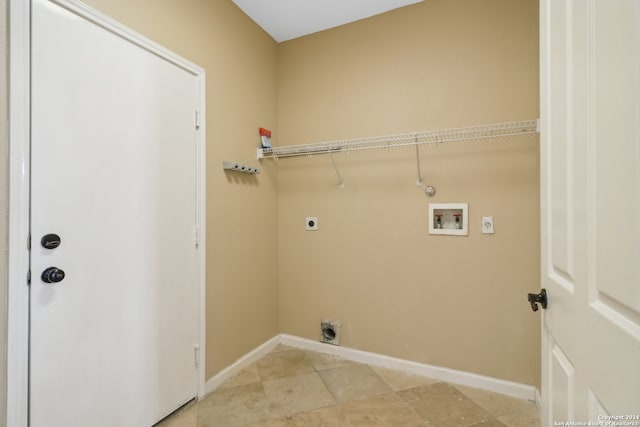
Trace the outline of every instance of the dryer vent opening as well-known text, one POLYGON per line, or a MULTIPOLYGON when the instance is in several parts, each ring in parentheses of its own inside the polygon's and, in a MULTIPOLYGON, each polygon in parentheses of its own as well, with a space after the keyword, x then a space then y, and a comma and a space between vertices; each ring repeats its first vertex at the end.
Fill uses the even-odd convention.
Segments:
POLYGON ((338 322, 327 320, 322 320, 321 323, 321 342, 330 344, 335 345, 340 345, 340 334, 341 324, 338 322))

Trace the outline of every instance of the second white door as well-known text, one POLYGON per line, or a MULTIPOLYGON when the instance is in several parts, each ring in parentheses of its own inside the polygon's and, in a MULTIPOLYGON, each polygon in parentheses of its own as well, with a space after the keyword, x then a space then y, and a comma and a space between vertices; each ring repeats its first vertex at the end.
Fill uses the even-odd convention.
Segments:
POLYGON ((640 3, 636 0, 541 0, 541 74, 542 78, 541 199, 542 286, 548 291, 548 309, 543 311, 542 370, 543 426, 573 425, 640 426, 640 3))

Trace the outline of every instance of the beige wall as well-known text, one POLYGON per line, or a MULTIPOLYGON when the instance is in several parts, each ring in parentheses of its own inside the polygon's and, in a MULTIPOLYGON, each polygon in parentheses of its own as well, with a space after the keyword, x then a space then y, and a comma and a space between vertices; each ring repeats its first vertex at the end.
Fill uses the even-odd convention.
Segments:
POLYGON ((0 338, 0 426, 4 424, 6 417, 6 375, 7 309, 7 291, 8 275, 7 271, 8 251, 8 95, 7 91, 8 85, 8 27, 7 22, 8 4, 7 0, 0 0, 0 338))
POLYGON ((85 0, 92 6, 206 69, 207 102, 207 306, 206 319, 207 335, 206 374, 208 378, 233 362, 239 357, 278 333, 277 242, 277 184, 275 167, 269 164, 259 176, 224 174, 221 161, 229 160, 258 166, 255 154, 260 126, 276 130, 276 43, 228 0, 85 0))
MULTIPOLYGON (((536 140, 504 142, 454 143, 420 150, 424 183, 436 186, 437 195, 429 199, 416 184, 416 162, 414 149, 335 156, 346 185, 341 191, 328 157, 282 159, 278 162, 280 313, 280 331, 317 340, 323 317, 343 322, 343 345, 411 360, 539 386, 539 316, 530 311, 525 294, 539 288, 538 146, 536 140), (429 202, 469 202, 470 230, 468 238, 427 235, 427 207, 429 202), (481 215, 494 215, 496 234, 489 236, 479 233, 481 215), (304 216, 319 216, 319 232, 304 232, 304 216)), ((536 0, 430 0, 362 21, 281 44, 278 49, 278 144, 284 145, 538 118, 538 21, 536 0)))
MULTIPOLYGON (((528 310, 524 294, 538 288, 538 163, 536 142, 455 144, 421 150, 423 179, 439 191, 431 200, 415 184, 415 158, 412 150, 336 157, 347 186, 341 191, 327 157, 262 161, 263 174, 253 177, 225 174, 220 166, 223 159, 255 165, 256 127, 265 126, 275 131, 274 143, 283 145, 538 117, 537 90, 537 0, 432 0, 349 25, 278 45, 228 0, 84 0, 92 6, 207 69, 207 252, 207 379, 277 332, 318 339, 318 323, 324 317, 343 321, 344 345, 535 385, 539 382, 539 318, 528 310), (470 202, 470 237, 431 237, 425 232, 428 202, 470 202), (478 231, 480 215, 495 215, 496 235, 483 237, 478 231), (302 227, 306 215, 320 216, 320 232, 306 233, 302 227)), ((6 260, 6 167, 0 174, 0 268, 6 260)), ((0 120, 6 119, 5 34, 0 33, 0 120)), ((0 134, 0 164, 6 166, 7 140, 5 133, 0 134)), ((0 274, 0 304, 6 295, 6 276, 0 274)), ((0 0, 0 20, 4 21, 6 0, 0 0)))

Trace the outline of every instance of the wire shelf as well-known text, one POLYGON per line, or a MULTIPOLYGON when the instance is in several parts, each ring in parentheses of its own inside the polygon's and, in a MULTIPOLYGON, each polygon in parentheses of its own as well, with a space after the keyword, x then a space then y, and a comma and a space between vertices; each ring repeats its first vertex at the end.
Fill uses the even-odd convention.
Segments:
POLYGON ((538 120, 525 120, 527 121, 508 122, 504 123, 469 127, 417 132, 394 135, 316 143, 290 146, 267 148, 258 148, 258 159, 265 158, 275 158, 313 155, 318 154, 327 154, 375 149, 381 149, 429 144, 436 144, 449 142, 488 139, 531 134, 538 134, 538 120))

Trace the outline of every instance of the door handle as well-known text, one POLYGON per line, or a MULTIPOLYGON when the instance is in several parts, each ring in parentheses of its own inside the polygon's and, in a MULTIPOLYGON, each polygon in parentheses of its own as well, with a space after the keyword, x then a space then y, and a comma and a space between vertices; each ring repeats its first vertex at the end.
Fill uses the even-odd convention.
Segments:
POLYGON ((50 233, 42 237, 41 242, 42 247, 46 249, 53 249, 57 248, 60 244, 61 243, 61 239, 58 235, 54 233, 50 233))
POLYGON ((53 283, 57 283, 61 281, 65 278, 65 272, 57 267, 49 267, 43 271, 41 277, 42 281, 46 283, 52 284, 53 283))
POLYGON ((538 310, 538 302, 542 306, 543 310, 547 308, 547 304, 548 302, 546 289, 543 288, 539 294, 535 294, 529 293, 528 296, 528 300, 531 305, 531 308, 534 312, 538 310))

